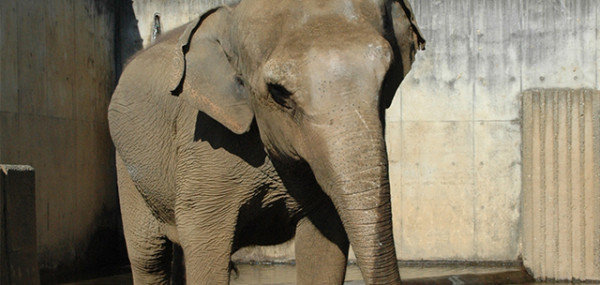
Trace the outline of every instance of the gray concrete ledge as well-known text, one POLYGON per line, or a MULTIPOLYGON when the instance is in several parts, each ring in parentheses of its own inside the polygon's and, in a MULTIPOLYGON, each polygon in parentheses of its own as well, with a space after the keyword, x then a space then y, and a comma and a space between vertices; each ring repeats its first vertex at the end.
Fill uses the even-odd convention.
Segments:
POLYGON ((21 165, 0 165, 0 284, 40 284, 37 254, 36 220, 35 201, 35 175, 34 170, 31 166, 21 165))

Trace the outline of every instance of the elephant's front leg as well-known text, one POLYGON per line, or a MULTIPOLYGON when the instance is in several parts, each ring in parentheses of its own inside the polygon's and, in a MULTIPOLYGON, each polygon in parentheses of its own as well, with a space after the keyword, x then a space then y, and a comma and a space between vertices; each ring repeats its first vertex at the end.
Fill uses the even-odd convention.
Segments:
POLYGON ((236 216, 237 211, 229 208, 226 202, 219 202, 217 206, 210 203, 197 203, 188 200, 177 204, 176 211, 177 228, 183 252, 186 270, 186 280, 187 284, 229 284, 229 266, 232 242, 234 235, 236 216))
POLYGON ((332 205, 329 207, 324 207, 304 218, 299 222, 297 227, 295 248, 297 269, 297 280, 298 284, 343 284, 346 270, 349 244, 345 231, 338 215, 332 205))
POLYGON ((127 245, 127 249, 132 271, 133 282, 135 285, 144 284, 169 284, 170 274, 169 265, 171 257, 171 253, 172 243, 168 240, 163 232, 163 225, 154 216, 139 192, 129 174, 124 163, 118 154, 116 158, 117 176, 118 174, 119 197, 121 209, 124 233, 127 245))

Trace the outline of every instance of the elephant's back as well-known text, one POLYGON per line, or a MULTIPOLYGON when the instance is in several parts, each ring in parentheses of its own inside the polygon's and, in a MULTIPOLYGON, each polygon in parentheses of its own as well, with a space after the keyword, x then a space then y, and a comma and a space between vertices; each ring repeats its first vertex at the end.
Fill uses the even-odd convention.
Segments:
POLYGON ((109 105, 108 118, 111 135, 117 151, 127 168, 129 174, 139 190, 155 213, 162 220, 169 223, 173 221, 173 213, 175 186, 173 169, 175 149, 172 135, 175 131, 175 123, 180 107, 180 100, 170 94, 166 81, 167 71, 161 68, 161 59, 151 60, 157 55, 147 54, 153 48, 138 55, 128 64, 123 73, 109 105))

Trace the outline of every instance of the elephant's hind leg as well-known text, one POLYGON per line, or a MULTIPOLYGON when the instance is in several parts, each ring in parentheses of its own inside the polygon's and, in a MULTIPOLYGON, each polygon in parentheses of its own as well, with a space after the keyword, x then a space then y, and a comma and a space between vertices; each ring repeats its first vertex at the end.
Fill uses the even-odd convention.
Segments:
POLYGON ((130 260, 134 284, 169 284, 170 280, 172 249, 172 244, 162 232, 162 226, 158 220, 153 216, 131 179, 121 159, 117 155, 117 169, 120 203, 123 222, 123 226, 127 247, 128 255, 130 260))

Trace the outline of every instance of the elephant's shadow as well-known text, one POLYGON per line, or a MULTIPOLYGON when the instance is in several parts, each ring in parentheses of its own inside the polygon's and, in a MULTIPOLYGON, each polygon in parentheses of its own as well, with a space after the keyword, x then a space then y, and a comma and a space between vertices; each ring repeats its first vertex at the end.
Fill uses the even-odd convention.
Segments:
POLYGON ((258 134, 258 128, 255 120, 252 124, 250 131, 241 135, 236 134, 200 110, 197 115, 194 134, 194 142, 203 141, 208 142, 213 149, 223 148, 230 153, 235 155, 247 162, 254 167, 258 167, 264 164, 267 155, 262 142, 258 134))
MULTIPOLYGON (((246 212, 255 212, 260 208, 267 191, 257 191, 257 195, 245 203, 240 210, 238 225, 236 229, 237 237, 243 236, 244 240, 236 239, 233 246, 233 251, 245 246, 258 245, 273 245, 282 243, 289 240, 295 236, 296 224, 301 217, 309 213, 308 217, 324 236, 343 249, 347 242, 328 227, 330 226, 320 219, 322 214, 335 215, 334 219, 341 223, 337 213, 321 213, 310 210, 323 204, 313 205, 312 201, 316 201, 333 206, 331 199, 321 190, 309 166, 304 162, 292 166, 273 161, 274 166, 282 177, 282 181, 291 199, 295 200, 303 210, 298 216, 291 216, 284 214, 290 210, 284 200, 273 203, 250 221, 244 219, 246 212), (306 188, 296 186, 301 184, 310 186, 306 188), (305 183, 298 183, 297 180, 303 180, 305 183)), ((258 125, 253 121, 250 131, 241 135, 236 134, 203 112, 198 111, 194 134, 194 142, 202 141, 208 142, 213 149, 223 149, 239 157, 254 167, 258 167, 264 164, 267 157, 263 144, 258 133, 258 125)))

